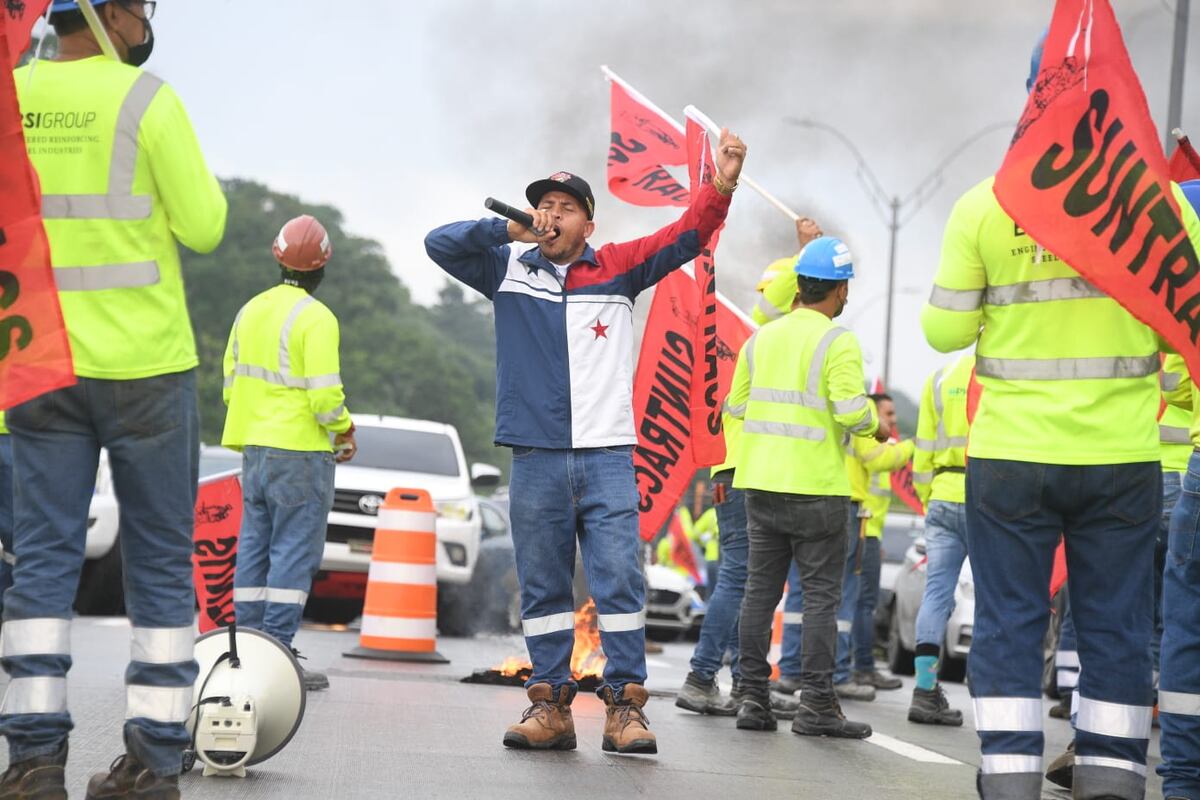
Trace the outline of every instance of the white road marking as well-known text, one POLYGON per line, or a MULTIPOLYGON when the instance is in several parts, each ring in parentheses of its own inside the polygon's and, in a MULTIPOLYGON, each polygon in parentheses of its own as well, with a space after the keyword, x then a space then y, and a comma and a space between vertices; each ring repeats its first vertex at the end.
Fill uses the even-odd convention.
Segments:
POLYGON ((866 741, 905 757, 918 762, 938 764, 957 765, 965 766, 964 762, 953 759, 927 749, 894 738, 885 734, 874 732, 866 741))

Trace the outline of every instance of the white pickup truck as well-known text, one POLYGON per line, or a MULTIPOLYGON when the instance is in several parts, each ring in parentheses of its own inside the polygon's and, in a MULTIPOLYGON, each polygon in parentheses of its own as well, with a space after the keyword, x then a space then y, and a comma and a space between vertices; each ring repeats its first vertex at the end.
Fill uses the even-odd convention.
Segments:
POLYGON ((437 511, 436 530, 438 544, 436 570, 439 584, 465 584, 471 579, 478 556, 481 537, 481 513, 473 490, 497 486, 501 473, 494 465, 474 464, 468 469, 457 430, 451 425, 429 421, 377 415, 353 415, 358 452, 353 461, 337 466, 333 507, 329 515, 325 547, 319 573, 311 594, 309 611, 326 622, 346 622, 361 613, 363 575, 368 571, 378 511, 389 490, 396 487, 425 489, 431 495, 437 511), (351 581, 346 573, 357 573, 351 581))

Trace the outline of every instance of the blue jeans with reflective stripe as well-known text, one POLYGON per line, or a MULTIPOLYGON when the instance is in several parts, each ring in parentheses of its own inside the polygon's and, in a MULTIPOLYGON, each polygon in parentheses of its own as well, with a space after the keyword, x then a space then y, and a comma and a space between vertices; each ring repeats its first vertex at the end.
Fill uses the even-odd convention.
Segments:
POLYGON ((699 638, 690 663, 691 670, 702 678, 711 679, 720 671, 725 653, 733 649, 732 672, 738 677, 737 640, 738 621, 747 577, 748 544, 745 492, 732 488, 732 470, 717 475, 713 483, 725 485, 725 502, 715 505, 719 530, 721 558, 718 577, 709 599, 699 638))
MULTIPOLYGON (((3 548, 5 556, 10 557, 13 551, 12 533, 13 523, 13 493, 14 489, 11 435, 0 434, 0 544, 3 548)), ((3 608, 3 595, 12 584, 12 565, 6 560, 0 560, 0 613, 3 608)))
POLYGON ((1043 663, 1042 642, 1049 619, 1048 585, 1060 532, 1065 537, 1071 602, 1081 666, 1074 788, 1076 797, 1142 798, 1145 787, 1145 768, 1152 693, 1148 642, 1152 625, 1153 553, 1162 500, 1161 468, 1158 462, 1088 466, 1067 466, 973 458, 967 464, 967 533, 977 598, 973 645, 968 667, 983 755, 982 784, 983 797, 1040 797, 1043 739, 1040 688, 1043 663))
POLYGON ((124 567, 125 604, 135 632, 135 652, 145 659, 131 661, 126 675, 129 714, 124 730, 126 750, 158 774, 178 774, 189 737, 184 726, 197 672, 190 645, 195 603, 191 563, 199 439, 194 370, 137 380, 109 381, 80 378, 77 385, 38 397, 8 412, 18 482, 15 493, 14 548, 20 555, 4 607, 3 667, 11 678, 0 715, 0 734, 7 736, 12 762, 56 751, 73 727, 65 698, 65 675, 73 662, 60 631, 69 621, 83 563, 90 500, 94 491, 100 448, 106 448, 119 503, 119 539, 124 567), (174 630, 173 645, 136 647, 138 630, 174 630))
POLYGON ((1193 453, 1182 486, 1182 493, 1172 514, 1163 580, 1163 612, 1164 628, 1161 653, 1159 689, 1159 715, 1163 763, 1156 769, 1163 779, 1164 797, 1177 796, 1195 800, 1200 799, 1200 453, 1193 453))
POLYGON ((926 562, 926 582, 915 625, 917 643, 941 646, 945 636, 946 626, 955 606, 955 592, 967 552, 965 509, 964 504, 934 500, 928 504, 925 522, 926 562))
POLYGON ((561 450, 514 447, 510 486, 510 512, 518 578, 521 589, 522 623, 533 670, 527 685, 546 681, 556 690, 566 684, 573 695, 577 685, 571 675, 570 659, 574 641, 572 578, 578 541, 588 585, 596 606, 603 650, 608 659, 604 669, 604 687, 611 687, 619 699, 626 684, 644 684, 646 677, 644 622, 645 593, 641 567, 638 510, 639 498, 630 446, 561 450))
POLYGON ((335 462, 332 452, 294 451, 248 445, 243 452, 243 515, 240 529, 234 585, 236 618, 239 625, 266 632, 289 648, 300 623, 307 595, 320 564, 326 538, 327 519, 333 503, 335 462))

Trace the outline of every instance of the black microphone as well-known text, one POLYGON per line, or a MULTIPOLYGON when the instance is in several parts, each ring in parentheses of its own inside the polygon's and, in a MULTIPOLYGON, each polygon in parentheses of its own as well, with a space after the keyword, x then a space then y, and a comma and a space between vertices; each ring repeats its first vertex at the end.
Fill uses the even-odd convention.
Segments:
MULTIPOLYGON (((544 236, 547 232, 533 227, 533 218, 529 214, 501 201, 488 197, 484 201, 485 208, 499 215, 515 222, 529 229, 538 237, 544 236)), ((554 227, 553 232, 558 233, 558 229, 554 227)))

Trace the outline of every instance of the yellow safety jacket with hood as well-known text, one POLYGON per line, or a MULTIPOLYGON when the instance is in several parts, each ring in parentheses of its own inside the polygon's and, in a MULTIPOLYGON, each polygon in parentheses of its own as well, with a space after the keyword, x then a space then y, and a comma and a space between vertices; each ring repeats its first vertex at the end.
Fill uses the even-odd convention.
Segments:
POLYGON ((301 288, 282 283, 254 297, 237 313, 224 356, 224 399, 228 410, 221 444, 237 451, 249 445, 297 451, 332 451, 331 435, 351 429, 351 420, 340 375, 339 348, 340 329, 335 315, 322 303, 301 288))
POLYGON ((913 461, 913 487, 918 497, 926 507, 931 500, 965 503, 965 469, 969 427, 967 416, 967 400, 971 374, 975 364, 974 354, 965 354, 935 372, 926 380, 919 409, 916 449, 913 461))
POLYGON ((734 478, 734 487, 784 493, 849 497, 851 492, 841 443, 845 432, 866 437, 874 435, 879 419, 865 392, 861 352, 856 337, 816 310, 801 308, 756 332, 744 345, 738 357, 728 402, 730 413, 744 420, 734 478))
MULTIPOLYGON (((992 191, 994 178, 988 178, 958 199, 947 225, 940 264, 931 296, 920 317, 929 344, 946 353, 976 344, 976 376, 984 389, 971 432, 970 457, 1052 464, 1091 465, 1159 461, 1160 455, 1157 419, 1160 337, 1051 253, 1043 251, 1001 208, 992 191)), ((1174 187, 1189 235, 1200 240, 1200 222, 1178 187, 1174 187)))
POLYGON ((62 310, 67 326, 76 375, 100 379, 129 380, 189 370, 198 363, 186 302, 177 244, 204 254, 215 249, 223 237, 228 206, 218 183, 206 166, 187 114, 175 92, 155 75, 102 56, 72 61, 39 61, 31 80, 29 65, 16 70, 15 77, 27 149, 41 181, 43 213, 62 310))

